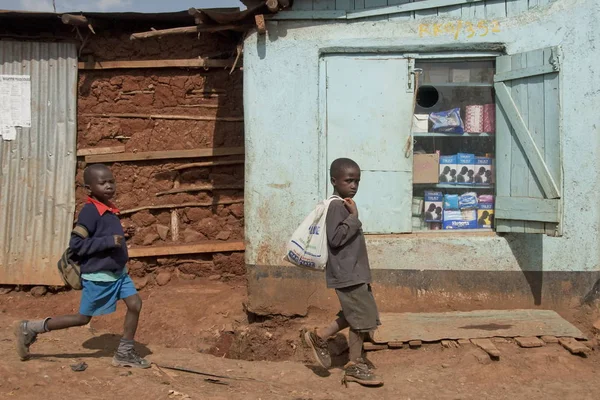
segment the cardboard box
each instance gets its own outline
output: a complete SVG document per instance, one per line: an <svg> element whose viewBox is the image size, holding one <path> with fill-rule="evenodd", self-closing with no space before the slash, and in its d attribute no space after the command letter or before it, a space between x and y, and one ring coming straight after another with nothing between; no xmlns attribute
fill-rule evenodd
<svg viewBox="0 0 600 400"><path fill-rule="evenodd" d="M457 166L457 156L455 155L445 156L440 156L439 161L439 175L438 179L439 183L456 184Z"/></svg>
<svg viewBox="0 0 600 400"><path fill-rule="evenodd" d="M474 172L474 183L477 185L493 185L493 159L486 157L475 157Z"/></svg>
<svg viewBox="0 0 600 400"><path fill-rule="evenodd" d="M424 194L425 203L424 212L424 222L441 222L443 215L443 193L438 191L425 191Z"/></svg>
<svg viewBox="0 0 600 400"><path fill-rule="evenodd" d="M444 210L443 215L443 230L454 230L473 229L477 228L477 210Z"/></svg>
<svg viewBox="0 0 600 400"><path fill-rule="evenodd" d="M481 203L478 205L477 216L477 224L478 228L483 229L492 229L494 226L494 205L490 203Z"/></svg>
<svg viewBox="0 0 600 400"><path fill-rule="evenodd" d="M416 133L425 133L429 132L429 114L413 114L413 122L412 131Z"/></svg>
<svg viewBox="0 0 600 400"><path fill-rule="evenodd" d="M463 153L459 153L457 156L457 185L474 185L474 172L475 156L472 154Z"/></svg>
<svg viewBox="0 0 600 400"><path fill-rule="evenodd" d="M428 183L438 183L439 158L439 154L415 154L413 157L413 183L417 184Z"/></svg>
<svg viewBox="0 0 600 400"><path fill-rule="evenodd" d="M470 133L480 133L484 132L484 105L468 105L465 109L464 131Z"/></svg>

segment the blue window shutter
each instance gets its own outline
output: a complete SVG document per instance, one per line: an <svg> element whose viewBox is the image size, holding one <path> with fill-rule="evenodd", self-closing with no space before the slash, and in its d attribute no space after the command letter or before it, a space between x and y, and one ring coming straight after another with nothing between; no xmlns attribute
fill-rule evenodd
<svg viewBox="0 0 600 400"><path fill-rule="evenodd" d="M559 236L562 217L562 185L560 132L561 118L559 75L559 47L554 47L518 54L497 57L494 85L496 96L496 177L497 182L496 213L496 230L500 232L545 233L551 236Z"/></svg>
<svg viewBox="0 0 600 400"><path fill-rule="evenodd" d="M326 57L326 116L326 151L328 195L332 192L328 173L330 163L337 158L345 157L355 160L361 168L361 183L356 199L364 232L376 234L411 232L412 177L413 153L405 149L410 148L413 105L412 77L409 71L409 59L403 58L368 56L353 56L333 55Z"/></svg>

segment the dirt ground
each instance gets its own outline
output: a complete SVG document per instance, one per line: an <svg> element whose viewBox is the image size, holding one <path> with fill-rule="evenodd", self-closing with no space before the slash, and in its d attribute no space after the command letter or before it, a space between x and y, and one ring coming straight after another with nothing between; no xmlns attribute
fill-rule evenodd
<svg viewBox="0 0 600 400"><path fill-rule="evenodd" d="M308 318L288 320L278 319L264 320L246 315L243 304L246 297L245 281L218 282L205 279L191 281L172 282L167 286L149 288L141 292L144 305L137 338L139 352L158 365L176 365L240 379L220 379L228 386L205 381L205 377L156 367L146 370L119 369L110 366L110 358L119 339L124 313L122 304L116 314L92 320L91 327L74 328L42 335L32 348L33 358L26 362L19 361L14 350L13 323L22 318L36 318L56 314L77 312L78 292L61 292L36 298L25 292L16 292L0 295L0 399L64 398L97 399L126 398L131 399L341 399L350 398L375 399L598 399L600 395L600 357L596 350L587 358L571 355L557 344L534 349L522 349L512 342L497 345L502 354L499 361L492 361L474 346L468 345L453 349L443 349L440 344L427 344L416 350L405 349L370 352L369 356L386 382L382 388L368 389L351 383L348 389L341 385L342 367L347 358L342 335L329 344L335 356L333 369L325 371L313 366L297 335L301 326L316 326L328 320L328 314L312 309ZM88 364L87 371L73 372L69 366L82 360ZM585 332L590 331L583 319L565 316Z"/></svg>

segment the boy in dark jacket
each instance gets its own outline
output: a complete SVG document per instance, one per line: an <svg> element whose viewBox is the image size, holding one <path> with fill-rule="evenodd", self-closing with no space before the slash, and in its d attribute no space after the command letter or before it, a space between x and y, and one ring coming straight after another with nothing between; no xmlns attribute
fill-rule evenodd
<svg viewBox="0 0 600 400"><path fill-rule="evenodd" d="M380 386L384 381L373 373L374 366L366 358L363 352L363 341L380 325L377 307L371 288L371 275L365 240L356 204L352 199L357 193L360 180L360 169L357 163L350 159L342 158L334 161L330 170L331 182L334 188L334 194L345 200L335 200L330 203L326 219L327 238L329 250L327 266L325 271L327 287L335 289L342 311L338 314L338 318L327 327L304 332L303 337L305 342L313 351L316 361L325 368L331 367L331 359L327 346L326 339L349 326L349 363L345 366L344 382L353 381L366 386Z"/></svg>
<svg viewBox="0 0 600 400"><path fill-rule="evenodd" d="M113 366L124 366L142 368L149 368L151 363L137 355L134 349L134 336L137 328L142 302L126 269L128 254L121 223L117 215L119 211L110 201L115 196L116 186L113 175L109 168L101 164L95 164L87 167L84 172L84 183L89 195L87 202L79 214L76 226L72 231L69 247L80 259L82 286L80 309L78 314L53 317L49 317L42 320L20 321L15 329L18 353L22 361L29 359L29 348L36 340L38 334L88 324L93 316L108 314L116 311L116 302L122 298L127 306L123 335L112 361Z"/></svg>

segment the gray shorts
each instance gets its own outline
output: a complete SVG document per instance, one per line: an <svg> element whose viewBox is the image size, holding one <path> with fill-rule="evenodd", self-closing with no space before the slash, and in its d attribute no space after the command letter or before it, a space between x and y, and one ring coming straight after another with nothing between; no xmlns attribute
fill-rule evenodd
<svg viewBox="0 0 600 400"><path fill-rule="evenodd" d="M342 309L338 315L345 318L348 322L352 330L359 332L369 332L375 330L380 324L379 315L374 297L371 288L370 284L360 284L344 288L336 289L336 293L339 299Z"/></svg>

